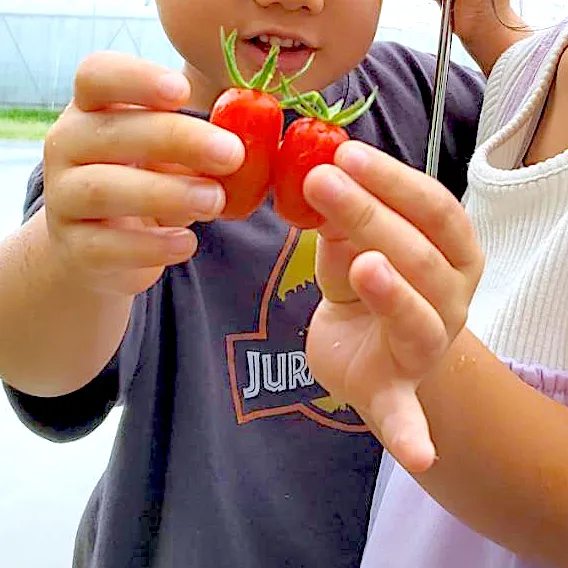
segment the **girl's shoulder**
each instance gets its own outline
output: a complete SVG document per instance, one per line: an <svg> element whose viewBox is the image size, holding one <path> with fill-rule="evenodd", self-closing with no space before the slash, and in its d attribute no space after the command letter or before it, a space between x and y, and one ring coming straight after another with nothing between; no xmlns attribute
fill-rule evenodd
<svg viewBox="0 0 568 568"><path fill-rule="evenodd" d="M567 40L562 46L563 51L557 61L556 73L548 94L545 107L531 144L525 158L525 165L537 164L562 153L568 148L568 132L565 125L568 114L568 57Z"/></svg>
<svg viewBox="0 0 568 568"><path fill-rule="evenodd" d="M556 74L561 72L565 76L568 72L568 59L564 55L568 41L568 19L555 26L537 31L529 37L516 43L503 54L496 63L488 80L481 116L478 138L478 146L504 127L528 104L530 99L539 96L540 91L550 89Z"/></svg>

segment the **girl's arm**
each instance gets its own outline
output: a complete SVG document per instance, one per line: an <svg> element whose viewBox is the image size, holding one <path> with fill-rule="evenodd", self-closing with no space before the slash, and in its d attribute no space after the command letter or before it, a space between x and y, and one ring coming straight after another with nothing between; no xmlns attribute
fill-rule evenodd
<svg viewBox="0 0 568 568"><path fill-rule="evenodd" d="M568 408L553 401L521 382L472 335L465 330L459 335L447 355L443 367L432 380L424 381L419 390L419 397L424 407L439 454L441 458L431 470L416 478L437 501L473 528L514 551L529 556L539 556L557 566L566 566L568 561L566 542L568 538ZM568 148L568 136L564 119L568 114L568 51L560 61L555 79L540 123L524 163L534 164L555 156Z"/></svg>
<svg viewBox="0 0 568 568"><path fill-rule="evenodd" d="M332 395L354 406L384 445L412 472L415 478L436 500L470 527L518 554L538 558L559 567L567 567L568 517L568 409L526 385L462 326L482 265L466 212L435 180L357 142L348 142L339 149L335 160L340 169L326 167L310 174L304 193L329 221L318 244L317 276L324 298L311 320L307 348L311 372ZM568 148L568 135L563 118L568 112L568 55L564 54L557 72L556 81L529 155L539 162ZM421 419L411 395L418 384L418 397L427 419L438 457L428 471Z"/></svg>
<svg viewBox="0 0 568 568"><path fill-rule="evenodd" d="M464 330L454 342L436 375L423 382L418 392L427 417L440 459L425 473L414 477L440 504L475 530L515 552L528 557L537 557L558 566L566 566L568 527L568 409L546 397L523 383L470 333Z"/></svg>

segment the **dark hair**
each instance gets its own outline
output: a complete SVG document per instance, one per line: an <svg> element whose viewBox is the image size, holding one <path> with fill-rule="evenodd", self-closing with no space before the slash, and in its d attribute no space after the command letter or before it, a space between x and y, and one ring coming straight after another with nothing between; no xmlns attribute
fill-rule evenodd
<svg viewBox="0 0 568 568"><path fill-rule="evenodd" d="M500 23L504 26L511 30L516 31L540 31L552 28L554 25L545 26L536 28L531 26L527 24L519 25L515 25L507 24L502 18L499 14L497 8L496 4L496 0L491 0L492 7L495 14Z"/></svg>
<svg viewBox="0 0 568 568"><path fill-rule="evenodd" d="M521 25L515 25L507 24L502 18L499 14L497 8L496 4L496 0L491 0L492 7L495 14L497 18L501 24L509 29L516 31L525 31L531 28L527 24Z"/></svg>

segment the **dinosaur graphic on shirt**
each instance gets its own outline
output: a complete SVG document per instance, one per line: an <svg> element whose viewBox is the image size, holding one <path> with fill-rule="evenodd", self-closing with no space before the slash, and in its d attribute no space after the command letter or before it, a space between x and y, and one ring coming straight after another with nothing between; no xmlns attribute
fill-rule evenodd
<svg viewBox="0 0 568 568"><path fill-rule="evenodd" d="M229 371L233 400L238 422L242 424L254 420L297 413L328 427L350 432L368 432L367 428L355 412L342 402L334 400L313 378L307 365L304 349L305 338L310 319L321 297L315 281L315 260L317 231L290 230L266 283L260 302L258 327L256 331L229 335L226 340Z"/></svg>

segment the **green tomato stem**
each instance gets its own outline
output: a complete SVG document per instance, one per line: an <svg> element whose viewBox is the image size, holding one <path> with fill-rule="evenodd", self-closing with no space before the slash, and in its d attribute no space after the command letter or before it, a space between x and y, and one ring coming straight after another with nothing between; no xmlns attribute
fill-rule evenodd
<svg viewBox="0 0 568 568"><path fill-rule="evenodd" d="M281 102L282 108L292 109L302 116L318 119L322 121L342 127L347 126L361 117L364 113L368 111L376 99L377 95L377 89L374 89L371 94L366 100L362 98L358 100L349 107L342 110L344 99L338 101L329 107L320 93L316 91L312 91L308 93L300 93L284 81L281 81L281 88L284 98Z"/></svg>
<svg viewBox="0 0 568 568"><path fill-rule="evenodd" d="M272 80L276 72L278 59L280 48L277 46L271 46L269 53L261 69L252 77L250 84L250 88L260 91L265 92Z"/></svg>
<svg viewBox="0 0 568 568"><path fill-rule="evenodd" d="M233 30L227 39L223 27L221 27L221 41L226 67L232 82L234 86L242 88L247 88L247 84L240 72L236 63L235 46L237 35L237 31Z"/></svg>
<svg viewBox="0 0 568 568"><path fill-rule="evenodd" d="M284 88L288 88L291 84L298 80L301 76L305 74L312 64L315 58L316 53L312 53L311 55L303 67L296 73L292 77L287 77L283 74L281 74L281 84L268 91L269 93L273 94L277 93L282 92Z"/></svg>
<svg viewBox="0 0 568 568"><path fill-rule="evenodd" d="M252 78L249 82L244 79L238 68L236 57L236 50L237 30L233 30L227 38L223 27L222 26L220 31L221 39L221 44L227 70L233 85L239 88L256 90L266 92L268 86L271 82L276 72L277 68L278 57L280 49L278 45L272 46L264 62L262 67Z"/></svg>

